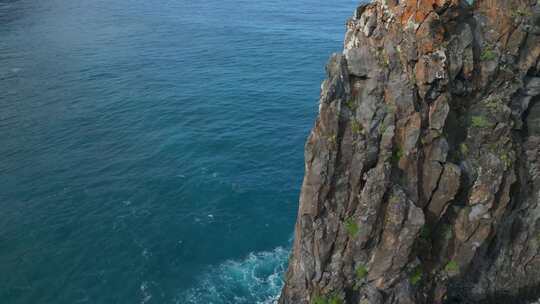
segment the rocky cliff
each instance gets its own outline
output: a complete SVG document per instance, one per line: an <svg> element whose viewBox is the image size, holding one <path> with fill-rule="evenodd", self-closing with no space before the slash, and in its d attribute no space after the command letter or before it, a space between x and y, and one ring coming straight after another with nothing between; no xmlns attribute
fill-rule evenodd
<svg viewBox="0 0 540 304"><path fill-rule="evenodd" d="M322 85L319 115L305 147L305 176L302 188L293 251L279 304L336 304L340 303L369 304L410 303L530 303L540 296L540 0L376 0L371 3L360 5L348 22L343 54L332 55L327 66L327 78Z"/></svg>

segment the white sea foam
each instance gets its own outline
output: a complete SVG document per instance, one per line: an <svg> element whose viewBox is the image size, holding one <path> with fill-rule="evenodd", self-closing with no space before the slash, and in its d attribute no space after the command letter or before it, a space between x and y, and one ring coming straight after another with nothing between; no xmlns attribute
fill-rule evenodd
<svg viewBox="0 0 540 304"><path fill-rule="evenodd" d="M142 296L141 304L145 304L146 303L152 299L152 295L149 291L148 284L148 282L144 281L146 282L142 282L140 286L140 289Z"/></svg>
<svg viewBox="0 0 540 304"><path fill-rule="evenodd" d="M231 260L225 262L204 272L197 280L196 286L179 295L175 302L179 304L197 303L220 304L255 304L271 304L276 303L283 283L283 274L285 270L289 253L289 250L282 247L278 247L271 251L255 253L251 253L244 259L239 261Z"/></svg>

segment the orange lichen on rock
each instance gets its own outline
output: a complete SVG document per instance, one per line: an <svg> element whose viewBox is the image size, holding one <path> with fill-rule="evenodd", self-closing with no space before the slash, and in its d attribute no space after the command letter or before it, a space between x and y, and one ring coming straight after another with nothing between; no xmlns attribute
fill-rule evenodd
<svg viewBox="0 0 540 304"><path fill-rule="evenodd" d="M402 13L400 16L401 25L406 26L412 23L417 26L421 25L432 12L437 12L445 9L450 7L454 7L459 6L460 0L404 0L401 5L402 9Z"/></svg>
<svg viewBox="0 0 540 304"><path fill-rule="evenodd" d="M410 21L418 25L422 23L430 13L434 10L434 6L439 2L444 2L444 0L405 0L405 8L401 17L401 21L402 25L406 26Z"/></svg>

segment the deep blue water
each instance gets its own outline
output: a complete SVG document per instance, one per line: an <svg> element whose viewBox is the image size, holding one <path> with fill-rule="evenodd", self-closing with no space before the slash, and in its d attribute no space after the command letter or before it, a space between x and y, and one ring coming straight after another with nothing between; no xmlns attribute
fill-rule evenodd
<svg viewBox="0 0 540 304"><path fill-rule="evenodd" d="M259 1L247 0L0 0L0 303L57 303L269 303L279 291L295 221L299 190L303 173L303 146L316 114L319 89L328 55L341 49L345 21L358 1L280 0Z"/></svg>

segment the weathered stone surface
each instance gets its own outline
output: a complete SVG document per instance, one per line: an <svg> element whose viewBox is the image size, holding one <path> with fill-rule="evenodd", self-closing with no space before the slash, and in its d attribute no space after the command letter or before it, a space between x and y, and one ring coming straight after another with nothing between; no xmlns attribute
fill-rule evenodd
<svg viewBox="0 0 540 304"><path fill-rule="evenodd" d="M533 0L476 0L472 5L463 0L375 0L358 7L347 24L343 54L332 55L327 67L327 77L322 86L318 118L305 147L306 172L302 188L293 250L279 304L309 304L316 298L332 303L373 304L426 303L528 303L540 298L540 36L540 2Z"/></svg>
<svg viewBox="0 0 540 304"><path fill-rule="evenodd" d="M433 218L436 219L440 218L450 201L453 200L458 191L460 184L461 171L459 167L455 165L450 163L446 163L436 189L432 196L427 209L428 215Z"/></svg>
<svg viewBox="0 0 540 304"><path fill-rule="evenodd" d="M368 77L371 71L373 71L373 66L376 65L376 59L371 53L369 49L363 48L354 48L344 51L347 61L348 69L351 75L359 77Z"/></svg>
<svg viewBox="0 0 540 304"><path fill-rule="evenodd" d="M430 128L440 131L442 130L445 124L450 108L448 102L448 95L440 95L433 104L430 108L429 116L429 120Z"/></svg>
<svg viewBox="0 0 540 304"><path fill-rule="evenodd" d="M368 281L373 281L374 286L380 289L384 289L388 288L399 279L403 268L408 263L414 242L424 224L424 218L422 210L414 205L414 203L408 199L405 193L396 187L391 192L387 202L385 211L386 217L384 222L380 244L376 249L372 259L369 264L370 265L368 277Z"/></svg>

